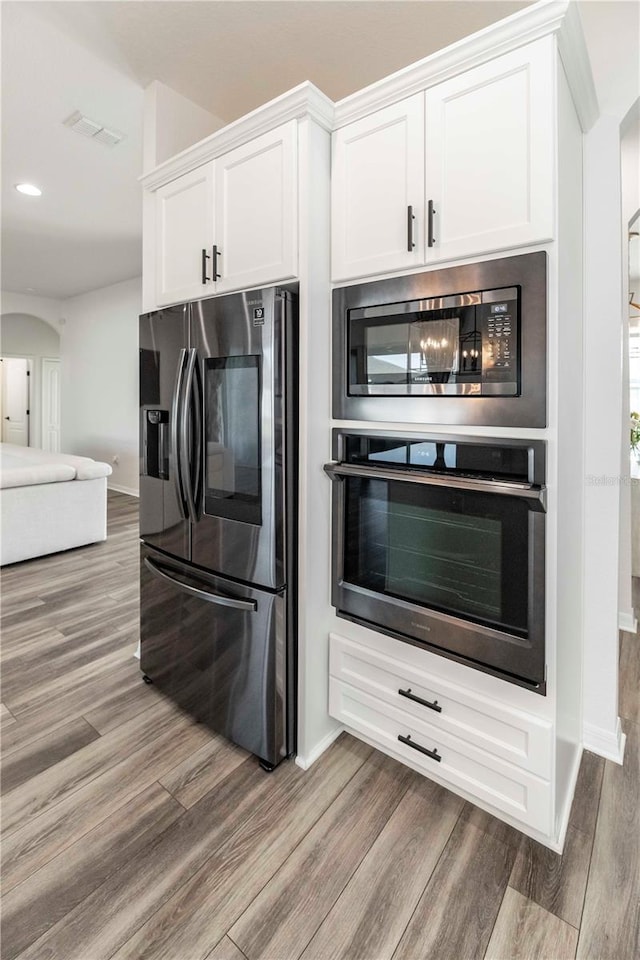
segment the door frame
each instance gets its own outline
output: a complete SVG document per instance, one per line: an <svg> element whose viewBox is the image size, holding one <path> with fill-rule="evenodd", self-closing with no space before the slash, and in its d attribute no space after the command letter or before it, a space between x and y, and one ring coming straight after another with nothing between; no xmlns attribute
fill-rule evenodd
<svg viewBox="0 0 640 960"><path fill-rule="evenodd" d="M45 389L46 383L46 379L45 372L47 363L57 363L60 370L61 368L61 357L40 357L40 364L40 445L42 449L45 449L45 426L49 421L49 415L51 407L49 390ZM60 382L58 382L58 405L60 410L61 393L60 386ZM60 440L61 426L61 414L58 423L58 437ZM58 451L48 451L51 452L60 452Z"/></svg>

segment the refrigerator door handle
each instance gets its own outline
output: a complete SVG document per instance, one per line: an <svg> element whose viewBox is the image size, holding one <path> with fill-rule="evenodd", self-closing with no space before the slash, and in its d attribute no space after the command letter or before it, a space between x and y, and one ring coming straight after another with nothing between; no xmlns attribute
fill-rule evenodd
<svg viewBox="0 0 640 960"><path fill-rule="evenodd" d="M191 586L175 579L167 573L162 570L149 558L145 558L144 562L146 567L154 576L167 581L177 589L211 603L245 611L256 612L258 604L256 600L248 600L221 594L217 594Z"/></svg>
<svg viewBox="0 0 640 960"><path fill-rule="evenodd" d="M179 439L181 483L185 498L187 513L187 519L195 523L198 519L191 481L191 456L192 452L189 440L189 410L193 385L193 371L197 359L196 348L192 347L187 352L184 381L180 403L180 435Z"/></svg>
<svg viewBox="0 0 640 960"><path fill-rule="evenodd" d="M170 459L176 495L182 519L188 519L187 504L184 493L182 473L182 432L183 386L184 373L187 351L183 348L180 352L171 406L171 452Z"/></svg>
<svg viewBox="0 0 640 960"><path fill-rule="evenodd" d="M201 414L198 398L194 393L194 385L197 380L199 384L199 371L196 375L197 363L197 351L194 347L187 351L186 371L180 411L180 438L179 442L181 474L182 485L185 492L186 507L188 519L196 523L199 518L196 499L197 493L202 441L201 433L202 429ZM192 405L194 410L195 422L193 434L195 440L195 448L191 450L189 440L189 421ZM194 473L197 479L194 484Z"/></svg>

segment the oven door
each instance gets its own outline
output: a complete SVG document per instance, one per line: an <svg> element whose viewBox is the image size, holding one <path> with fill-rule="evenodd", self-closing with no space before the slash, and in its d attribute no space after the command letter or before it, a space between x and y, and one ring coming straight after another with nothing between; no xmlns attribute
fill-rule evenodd
<svg viewBox="0 0 640 960"><path fill-rule="evenodd" d="M333 602L338 614L540 692L545 693L544 595L545 490L523 484L444 477L412 471L388 470L340 463L325 468L334 481L333 520Z"/></svg>

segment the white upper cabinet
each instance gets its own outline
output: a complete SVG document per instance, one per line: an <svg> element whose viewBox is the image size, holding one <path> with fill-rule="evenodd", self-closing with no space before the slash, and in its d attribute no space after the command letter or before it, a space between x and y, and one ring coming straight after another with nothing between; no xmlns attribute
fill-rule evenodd
<svg viewBox="0 0 640 960"><path fill-rule="evenodd" d="M332 204L332 275L334 280L411 268L424 262L424 95L419 93L339 129L333 137Z"/></svg>
<svg viewBox="0 0 640 960"><path fill-rule="evenodd" d="M219 250L217 292L258 285L296 276L297 272L297 142L295 121L291 121L218 158L216 162L216 242Z"/></svg>
<svg viewBox="0 0 640 960"><path fill-rule="evenodd" d="M214 163L210 162L161 187L155 192L156 216L156 301L159 306L205 296L212 292L210 281L203 281L203 263L207 269L206 276L211 277L211 260L203 258L210 255L214 237Z"/></svg>
<svg viewBox="0 0 640 960"><path fill-rule="evenodd" d="M161 186L155 191L156 255L156 304L160 306L291 278L297 276L297 186L297 124L292 120Z"/></svg>
<svg viewBox="0 0 640 960"><path fill-rule="evenodd" d="M553 38L547 36L343 126L333 135L332 248L332 276L334 281L376 274L386 274L439 261L449 261L546 241L554 236L554 89L555 59ZM414 219L407 217L410 206Z"/></svg>
<svg viewBox="0 0 640 960"><path fill-rule="evenodd" d="M425 237L427 262L456 259L552 239L553 235L553 87L554 65L552 39L545 38L463 73L426 91L426 197L433 205L431 237L427 218Z"/></svg>

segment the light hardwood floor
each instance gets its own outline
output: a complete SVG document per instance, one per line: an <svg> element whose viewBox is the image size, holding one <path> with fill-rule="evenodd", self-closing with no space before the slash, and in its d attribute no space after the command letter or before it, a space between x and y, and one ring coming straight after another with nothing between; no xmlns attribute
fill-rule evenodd
<svg viewBox="0 0 640 960"><path fill-rule="evenodd" d="M621 712L628 740L624 767L585 753L564 854L558 856L428 780L345 734L306 773L287 761L268 776L250 756L191 721L142 680L133 654L138 630L137 500L115 492L109 495L109 538L105 543L7 567L2 572L3 675L1 703L3 820L3 960L246 960L467 960L566 960L635 960L639 957L640 843L640 662L638 637L621 638Z"/></svg>

